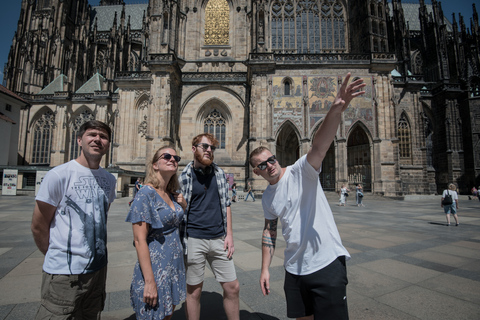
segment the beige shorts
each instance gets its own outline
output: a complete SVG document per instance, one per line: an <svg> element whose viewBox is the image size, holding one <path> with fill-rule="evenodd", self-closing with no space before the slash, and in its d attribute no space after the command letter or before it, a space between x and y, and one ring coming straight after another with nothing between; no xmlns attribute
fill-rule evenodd
<svg viewBox="0 0 480 320"><path fill-rule="evenodd" d="M188 237L188 247L186 263L186 281L188 285L197 285L204 281L204 277L206 261L208 262L218 282L230 282L237 279L233 259L227 257L228 251L224 251L224 237L213 239L204 239L192 238Z"/></svg>

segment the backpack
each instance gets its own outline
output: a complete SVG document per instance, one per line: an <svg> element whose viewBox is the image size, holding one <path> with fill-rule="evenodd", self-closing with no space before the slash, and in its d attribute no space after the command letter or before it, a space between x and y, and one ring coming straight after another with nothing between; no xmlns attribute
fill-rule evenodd
<svg viewBox="0 0 480 320"><path fill-rule="evenodd" d="M449 193L447 189L447 194L442 202L443 205L449 205L453 204L452 196Z"/></svg>

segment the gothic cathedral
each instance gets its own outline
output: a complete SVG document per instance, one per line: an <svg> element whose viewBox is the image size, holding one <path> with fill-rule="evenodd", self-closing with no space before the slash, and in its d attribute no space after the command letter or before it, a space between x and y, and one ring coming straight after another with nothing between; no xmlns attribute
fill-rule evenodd
<svg viewBox="0 0 480 320"><path fill-rule="evenodd" d="M265 182L255 176L248 164L249 152L262 144L271 149L283 166L291 164L308 150L315 132L321 124L346 74L363 78L367 85L366 95L353 101L344 114L335 139L324 161L320 178L325 190L338 190L340 185L362 183L366 191L394 197L416 194L437 194L453 181L463 194L480 182L480 32L476 8L468 26L462 16L444 17L440 1L403 3L399 0L152 0L142 4L126 4L121 0L102 0L98 6L90 6L87 0L22 0L20 16L5 71L5 85L31 104L22 111L19 144L19 165L52 167L77 157L79 150L74 138L80 125L91 118L107 122L114 132L111 150L102 165L118 172L140 174L156 149L166 144L173 145L182 157L181 168L192 159L191 140L197 134L209 131L221 142L214 159L239 186L251 181L255 190L263 190Z"/></svg>

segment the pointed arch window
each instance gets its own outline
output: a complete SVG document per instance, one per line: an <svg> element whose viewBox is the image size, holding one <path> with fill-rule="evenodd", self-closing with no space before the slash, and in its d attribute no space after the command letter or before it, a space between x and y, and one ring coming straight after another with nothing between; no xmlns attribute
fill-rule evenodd
<svg viewBox="0 0 480 320"><path fill-rule="evenodd" d="M94 115L88 110L84 110L82 113L78 114L76 118L72 121L70 129L71 129L70 152L70 160L76 159L80 154L80 147L77 142L77 137L78 131L81 125L88 121L93 120L95 119Z"/></svg>
<svg viewBox="0 0 480 320"><path fill-rule="evenodd" d="M226 131L226 121L223 115L218 110L214 109L214 110L210 112L204 121L204 132L214 135L219 142L219 149L225 149Z"/></svg>
<svg viewBox="0 0 480 320"><path fill-rule="evenodd" d="M230 17L230 9L228 4L226 0L209 0L207 5L205 9L205 33L204 37L205 45L229 45Z"/></svg>
<svg viewBox="0 0 480 320"><path fill-rule="evenodd" d="M407 159L411 159L411 132L409 123L406 118L404 114L403 114L400 119L398 125L398 137L400 141L399 146L400 158Z"/></svg>
<svg viewBox="0 0 480 320"><path fill-rule="evenodd" d="M313 0L300 0L295 2L291 0L275 0L271 7L271 22L272 46L273 50L301 53L320 53L325 50L331 50L342 51L346 50L345 35L345 13L343 5L338 1L324 1L320 2Z"/></svg>
<svg viewBox="0 0 480 320"><path fill-rule="evenodd" d="M288 79L284 81L284 95L286 96L290 96L291 94L291 81Z"/></svg>
<svg viewBox="0 0 480 320"><path fill-rule="evenodd" d="M52 136L53 130L55 123L55 116L52 111L47 111L35 122L33 130L34 132L33 137L32 164L50 164L50 157L52 141Z"/></svg>

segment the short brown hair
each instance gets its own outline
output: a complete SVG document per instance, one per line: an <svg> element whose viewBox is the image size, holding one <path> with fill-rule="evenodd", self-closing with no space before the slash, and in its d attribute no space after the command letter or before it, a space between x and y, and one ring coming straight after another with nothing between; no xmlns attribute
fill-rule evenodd
<svg viewBox="0 0 480 320"><path fill-rule="evenodd" d="M252 167L254 167L252 161L253 157L254 157L260 154L265 151L269 151L271 152L268 148L264 146L259 146L261 147L258 147L251 152L249 158L249 162Z"/></svg>
<svg viewBox="0 0 480 320"><path fill-rule="evenodd" d="M147 167L145 180L145 184L151 184L154 188L158 188L160 186L160 182L156 176L155 171L153 164L157 162L163 154L161 151L165 149L172 149L176 152L175 148L171 146L166 145L158 149L155 153L151 161L148 162ZM175 193L179 188L179 184L177 174L176 172L171 178L166 187L166 191L170 193Z"/></svg>
<svg viewBox="0 0 480 320"><path fill-rule="evenodd" d="M81 138L88 129L92 129L103 130L107 132L109 142L111 141L111 137L112 133L111 129L108 125L103 122L96 120L91 120L82 124L79 129L77 133L77 138Z"/></svg>
<svg viewBox="0 0 480 320"><path fill-rule="evenodd" d="M195 146L199 144L203 137L205 137L211 141L212 145L215 145L213 146L218 147L219 143L215 136L209 133L201 133L203 134L199 134L192 139L192 146Z"/></svg>

